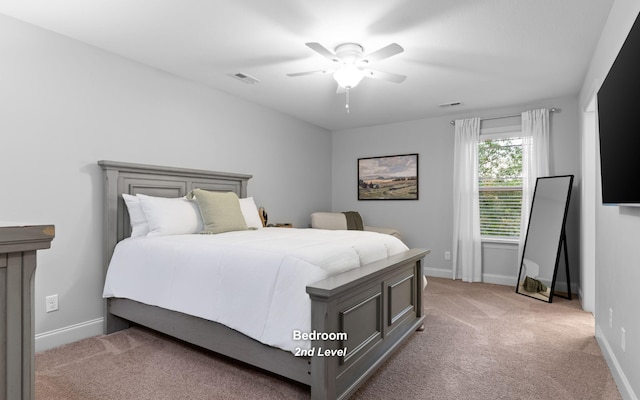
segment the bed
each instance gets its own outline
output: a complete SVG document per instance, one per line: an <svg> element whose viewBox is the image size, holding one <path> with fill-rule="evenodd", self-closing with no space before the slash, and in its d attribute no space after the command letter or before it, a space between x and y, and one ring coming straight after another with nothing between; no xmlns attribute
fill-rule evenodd
<svg viewBox="0 0 640 400"><path fill-rule="evenodd" d="M306 290L310 304L310 324L309 333L320 333L310 338L310 345L299 354L261 342L225 325L204 318L122 297L110 297L105 300L105 333L112 333L135 324L141 325L310 386L312 399L346 399L415 331L423 326L422 284L423 260L430 250L408 249L391 256L308 284ZM241 198L246 197L249 175L106 161L99 161L104 177L104 259L105 276L117 245L131 234L129 216L121 194L144 195L163 197L181 197L196 188L212 191L236 193ZM294 230L281 227L283 235L292 235Z"/></svg>

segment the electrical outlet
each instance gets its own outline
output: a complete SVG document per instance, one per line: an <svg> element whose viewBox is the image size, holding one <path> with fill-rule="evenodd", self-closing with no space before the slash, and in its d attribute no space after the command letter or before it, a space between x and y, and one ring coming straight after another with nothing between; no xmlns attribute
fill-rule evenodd
<svg viewBox="0 0 640 400"><path fill-rule="evenodd" d="M609 308L609 328L612 328L613 326L613 312L612 308Z"/></svg>
<svg viewBox="0 0 640 400"><path fill-rule="evenodd" d="M621 347L623 352L626 351L626 332L624 328L622 326L621 329Z"/></svg>
<svg viewBox="0 0 640 400"><path fill-rule="evenodd" d="M58 309L58 296L56 293L55 295L51 295L46 297L45 302L46 300L46 311L47 313L55 311L59 310Z"/></svg>
<svg viewBox="0 0 640 400"><path fill-rule="evenodd" d="M444 259L447 260L451 260L451 252L449 251L445 251L444 255Z"/></svg>

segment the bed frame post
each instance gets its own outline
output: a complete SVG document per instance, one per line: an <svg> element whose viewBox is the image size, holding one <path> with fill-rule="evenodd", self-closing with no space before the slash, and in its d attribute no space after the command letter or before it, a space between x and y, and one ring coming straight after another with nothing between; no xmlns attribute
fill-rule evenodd
<svg viewBox="0 0 640 400"><path fill-rule="evenodd" d="M334 362L329 357L320 357L316 356L312 357L311 366L311 399L316 400L337 399L337 393L335 377L337 373ZM312 331L321 332L337 332L338 326L332 326L328 315L334 315L337 311L337 306L336 301L328 301L325 299L311 296L312 302L312 306L311 311L312 319L311 323ZM337 348L337 343L333 342L318 340L312 341L312 349Z"/></svg>
<svg viewBox="0 0 640 400"><path fill-rule="evenodd" d="M104 170L104 186L105 190L103 199L104 203L103 207L104 211L103 220L104 227L103 246L103 276L106 277L106 273L115 247L117 243L118 233L118 201L121 201L118 192L118 171L110 168L106 165L100 164ZM104 313L104 326L103 330L106 335L120 330L127 329L130 325L128 321L115 316L108 312L108 302L105 298L103 301Z"/></svg>

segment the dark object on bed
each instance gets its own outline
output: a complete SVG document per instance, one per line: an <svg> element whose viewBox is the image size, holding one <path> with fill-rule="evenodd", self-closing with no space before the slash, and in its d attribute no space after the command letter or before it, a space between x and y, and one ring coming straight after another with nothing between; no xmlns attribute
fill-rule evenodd
<svg viewBox="0 0 640 400"><path fill-rule="evenodd" d="M331 352L344 348L348 349L345 356L313 356L295 357L293 353L265 345L219 323L121 298L107 299L105 303L105 331L109 333L127 328L130 323L136 323L311 386L312 399L346 399L416 330L422 327L424 319L422 299L423 259L429 250L411 249L405 252L326 279L308 286L306 290L312 300L311 319L312 331L323 333L346 332L347 340L312 340L312 348ZM98 161L104 172L104 258L105 273L117 242L127 237L130 231L128 217L122 197L122 193L170 197L181 197L194 188L218 191L233 191L240 197L246 197L246 187L250 175L221 173L208 171L154 166L107 161Z"/></svg>

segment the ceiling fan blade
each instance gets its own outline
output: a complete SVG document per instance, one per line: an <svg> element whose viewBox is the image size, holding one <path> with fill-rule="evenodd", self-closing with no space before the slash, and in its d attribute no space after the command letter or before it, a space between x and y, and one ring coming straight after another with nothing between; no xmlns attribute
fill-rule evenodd
<svg viewBox="0 0 640 400"><path fill-rule="evenodd" d="M374 70L368 69L364 69L364 76L370 78L383 80L395 83L399 83L403 82L407 76L398 74L385 72Z"/></svg>
<svg viewBox="0 0 640 400"><path fill-rule="evenodd" d="M317 42L309 42L304 44L308 45L307 46L329 60L334 62L338 62L339 60L336 55Z"/></svg>
<svg viewBox="0 0 640 400"><path fill-rule="evenodd" d="M400 53L404 51L402 47L396 43L391 44L386 46L374 52L367 55L362 58L361 62L368 63L376 62Z"/></svg>
<svg viewBox="0 0 640 400"><path fill-rule="evenodd" d="M335 71L334 69L323 69L321 70L309 71L294 73L288 73L287 76L292 77L304 76L309 75L322 75L331 73Z"/></svg>

